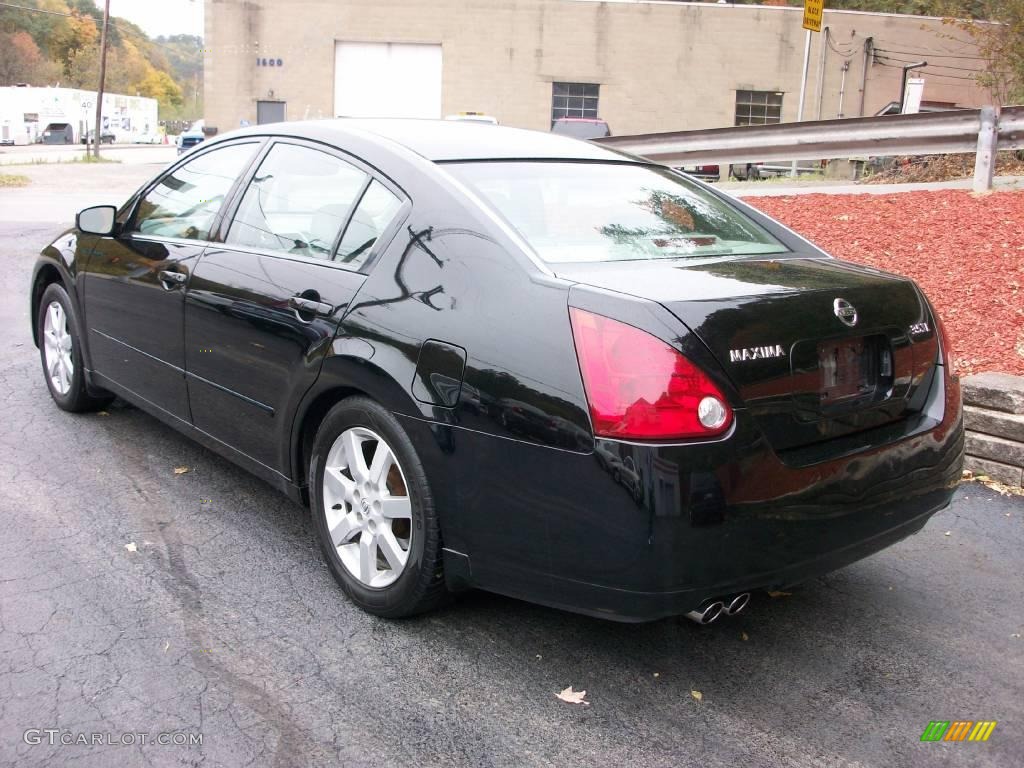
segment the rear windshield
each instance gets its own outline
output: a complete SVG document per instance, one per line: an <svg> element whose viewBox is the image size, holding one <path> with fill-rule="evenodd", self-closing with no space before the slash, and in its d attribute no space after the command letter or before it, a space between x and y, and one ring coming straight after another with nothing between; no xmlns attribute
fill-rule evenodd
<svg viewBox="0 0 1024 768"><path fill-rule="evenodd" d="M446 164L445 169L472 188L521 234L543 260L549 263L627 261L632 260L721 257L784 253L788 249L751 219L696 184L663 168L628 164L553 162L469 162Z"/></svg>

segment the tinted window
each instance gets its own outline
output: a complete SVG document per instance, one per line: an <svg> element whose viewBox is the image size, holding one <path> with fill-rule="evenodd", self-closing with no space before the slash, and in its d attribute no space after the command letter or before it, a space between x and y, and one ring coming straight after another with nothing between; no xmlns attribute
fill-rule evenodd
<svg viewBox="0 0 1024 768"><path fill-rule="evenodd" d="M374 244L391 222L401 206L401 200L376 181L373 181L362 198L345 232L338 250L337 260L356 269L366 260Z"/></svg>
<svg viewBox="0 0 1024 768"><path fill-rule="evenodd" d="M287 144L276 144L261 163L247 190L228 233L227 242L231 244L285 252L314 258L329 259L338 237L367 179L367 174L332 155L305 147Z"/></svg>
<svg viewBox="0 0 1024 768"><path fill-rule="evenodd" d="M652 259L717 257L786 252L786 248L750 218L695 183L665 169L625 164L544 162L499 163L449 163L445 168L467 183L512 224L546 262L589 262Z"/></svg>
<svg viewBox="0 0 1024 768"><path fill-rule="evenodd" d="M159 183L142 198L135 219L135 229L143 234L199 240L209 240L211 226L230 188L249 163L256 149L257 144L239 144L216 149L194 158L161 179Z"/></svg>

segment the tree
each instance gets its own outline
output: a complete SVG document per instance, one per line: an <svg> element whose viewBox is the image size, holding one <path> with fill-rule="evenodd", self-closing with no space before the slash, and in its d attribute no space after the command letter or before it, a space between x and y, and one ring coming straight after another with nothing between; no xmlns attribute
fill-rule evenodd
<svg viewBox="0 0 1024 768"><path fill-rule="evenodd" d="M24 31L19 31L12 34L0 33L0 85L13 85L19 83L27 83L31 85L44 85L56 79L60 75L59 67L45 58L29 33Z"/></svg>
<svg viewBox="0 0 1024 768"><path fill-rule="evenodd" d="M146 76L135 86L139 95L156 99L162 112L166 111L170 108L183 106L183 96L181 87L165 72L149 66Z"/></svg>
<svg viewBox="0 0 1024 768"><path fill-rule="evenodd" d="M989 91L994 104L1024 103L1024 0L981 0L982 11L976 18L970 14L973 9L954 4L949 9L951 18L947 19L947 23L959 31L964 32L978 45L980 55L985 58L986 70L977 76L977 82ZM978 17L989 20L982 22Z"/></svg>

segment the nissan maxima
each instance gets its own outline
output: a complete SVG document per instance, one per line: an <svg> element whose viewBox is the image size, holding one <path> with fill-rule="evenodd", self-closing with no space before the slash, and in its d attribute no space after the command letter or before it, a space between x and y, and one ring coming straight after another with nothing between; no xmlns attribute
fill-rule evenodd
<svg viewBox="0 0 1024 768"><path fill-rule="evenodd" d="M31 315L46 384L57 406L72 413L101 407L117 395L253 473L309 508L325 561L344 592L363 609L390 618L434 608L452 592L477 588L583 613L632 622L685 614L702 623L743 609L753 591L786 588L852 563L915 533L949 503L960 475L963 445L960 391L939 319L920 289L909 279L836 260L770 218L674 170L566 136L437 120L341 120L254 127L206 141L142 187L124 205L90 207L40 255L31 284Z"/></svg>

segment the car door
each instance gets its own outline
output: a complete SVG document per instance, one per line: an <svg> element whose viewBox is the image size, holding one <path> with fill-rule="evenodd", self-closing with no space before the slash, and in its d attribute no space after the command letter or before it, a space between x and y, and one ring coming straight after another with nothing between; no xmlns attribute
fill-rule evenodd
<svg viewBox="0 0 1024 768"><path fill-rule="evenodd" d="M257 153L259 142L251 141L218 146L173 168L140 196L133 212L116 236L98 238L88 259L84 282L85 312L92 366L96 372L170 415L188 422L189 416L184 370L184 289L231 190Z"/></svg>
<svg viewBox="0 0 1024 768"><path fill-rule="evenodd" d="M191 412L196 427L265 466L287 475L291 417L300 399L317 378L323 356L343 316L366 277L361 271L393 234L408 202L400 190L348 156L315 144L291 139L275 141L265 149L232 215L223 221L221 243L209 245L195 268L186 293L185 320L185 363Z"/></svg>

